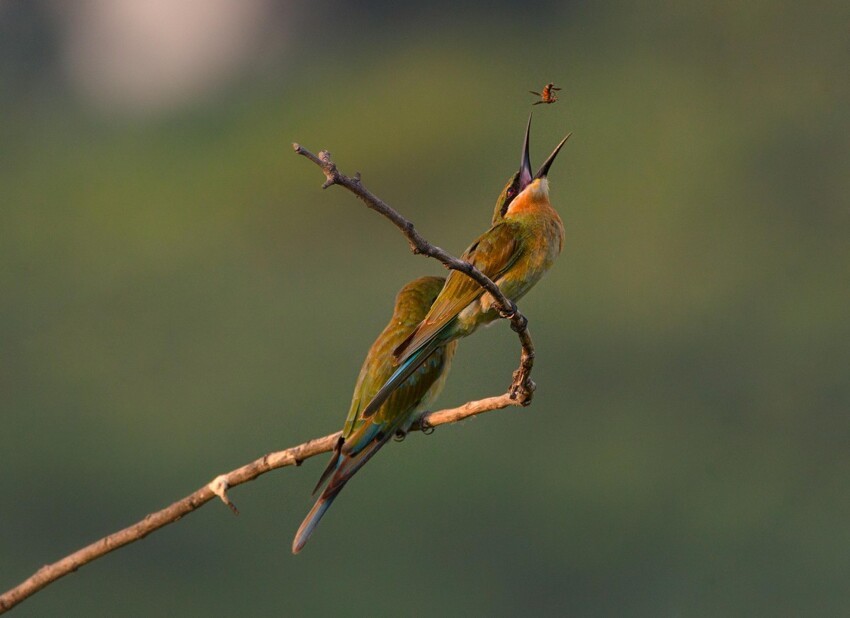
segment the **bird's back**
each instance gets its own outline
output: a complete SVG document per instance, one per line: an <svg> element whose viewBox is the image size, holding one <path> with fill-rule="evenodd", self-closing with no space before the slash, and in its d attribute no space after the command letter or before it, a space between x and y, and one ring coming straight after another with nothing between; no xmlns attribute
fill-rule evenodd
<svg viewBox="0 0 850 618"><path fill-rule="evenodd" d="M391 360L393 350L407 338L425 316L442 288L445 280L441 277L422 277L407 284L397 295L393 314L389 322L370 348L362 367L356 383L348 416L343 431L343 436L348 439L364 422L361 412L395 370ZM416 374L403 384L369 419L373 423L381 423L391 420L392 416L404 413L426 397L435 397L437 393L430 390L441 375L451 356L446 350L437 350Z"/></svg>

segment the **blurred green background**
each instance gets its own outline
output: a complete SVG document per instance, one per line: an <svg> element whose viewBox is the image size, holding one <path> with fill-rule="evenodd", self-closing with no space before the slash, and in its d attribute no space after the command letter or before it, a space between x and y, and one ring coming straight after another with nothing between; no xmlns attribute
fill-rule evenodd
<svg viewBox="0 0 850 618"><path fill-rule="evenodd" d="M428 239L457 254L487 226L495 197L516 166L532 91L551 80L564 87L559 104L536 107L531 156L539 164L566 131L575 133L551 171L552 198L567 227L567 244L557 266L522 303L538 348L537 395L530 409L501 411L389 446L349 485L301 556L290 555L291 538L308 508L324 456L231 491L241 517L217 503L48 587L15 610L20 616L315 615L837 616L850 614L850 95L847 3L721 2L424 4L246 1L0 2L0 471L0 590L11 588L34 570L185 495L227 469L341 427L363 354L388 319L396 289L415 276L443 271L436 263L411 255L398 232L341 189L320 190L321 172L291 151L291 142L331 151L344 172L362 171L365 184L412 219ZM440 406L503 392L518 358L518 345L505 323L463 341Z"/></svg>

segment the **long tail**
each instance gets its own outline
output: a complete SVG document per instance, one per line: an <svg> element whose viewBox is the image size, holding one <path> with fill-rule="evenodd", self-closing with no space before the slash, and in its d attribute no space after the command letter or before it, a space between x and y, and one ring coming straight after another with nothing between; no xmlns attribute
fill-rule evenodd
<svg viewBox="0 0 850 618"><path fill-rule="evenodd" d="M336 497L336 494L326 497L323 494L314 505L299 528L293 541L292 548L293 554L298 554L306 544L321 519Z"/></svg>
<svg viewBox="0 0 850 618"><path fill-rule="evenodd" d="M312 495L315 495L324 484L333 472L335 472L339 465L342 456L341 449L345 442L343 437L341 435L333 449L333 454L327 466L313 490Z"/></svg>
<svg viewBox="0 0 850 618"><path fill-rule="evenodd" d="M364 419L372 416L398 387L416 371L441 344L436 335L428 341L418 350L410 354L399 366L364 409L362 415Z"/></svg>
<svg viewBox="0 0 850 618"><path fill-rule="evenodd" d="M395 425L383 432L379 432L368 445L353 455L344 455L338 459L338 464L328 484L300 526L293 540L292 549L293 554L298 554L306 544L319 522L345 485L351 478L395 433Z"/></svg>

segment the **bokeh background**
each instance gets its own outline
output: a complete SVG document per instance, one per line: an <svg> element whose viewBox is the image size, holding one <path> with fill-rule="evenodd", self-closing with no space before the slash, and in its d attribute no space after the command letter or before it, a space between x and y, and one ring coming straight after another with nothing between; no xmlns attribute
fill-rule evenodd
<svg viewBox="0 0 850 618"><path fill-rule="evenodd" d="M241 517L217 503L50 586L15 610L20 616L313 615L837 616L850 614L850 87L847 2L573 2L422 3L242 0L5 2L0 3L0 590L11 587L40 567L189 493L222 471L341 426L363 355L388 318L394 293L408 279L443 269L410 253L399 233L341 189L322 191L320 170L291 152L290 142L332 150L337 163L411 218L427 238L457 254L488 225L493 201L517 163L532 90L551 80L564 87L560 103L535 108L531 155L538 164L567 131L575 133L551 173L552 198L566 222L568 242L557 266L522 303L538 347L537 395L531 408L497 412L386 448L346 490L301 556L288 550L325 458L270 474L231 492ZM519 353L507 324L497 324L462 343L442 405L503 392Z"/></svg>

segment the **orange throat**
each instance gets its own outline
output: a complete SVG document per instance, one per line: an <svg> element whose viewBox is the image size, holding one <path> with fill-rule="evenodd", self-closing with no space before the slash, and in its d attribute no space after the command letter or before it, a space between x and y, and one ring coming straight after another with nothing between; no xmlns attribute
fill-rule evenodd
<svg viewBox="0 0 850 618"><path fill-rule="evenodd" d="M506 217L513 216L524 213L547 211L555 212L549 201L548 181L545 177L539 179L535 179L511 202L505 214Z"/></svg>

